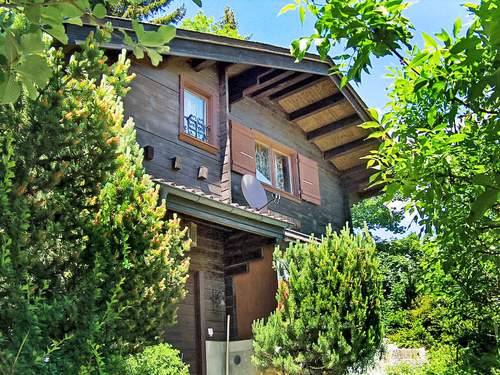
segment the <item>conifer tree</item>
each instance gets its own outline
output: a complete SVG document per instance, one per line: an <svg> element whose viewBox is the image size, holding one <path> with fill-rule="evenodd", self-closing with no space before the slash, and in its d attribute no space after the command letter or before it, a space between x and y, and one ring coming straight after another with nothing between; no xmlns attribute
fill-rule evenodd
<svg viewBox="0 0 500 375"><path fill-rule="evenodd" d="M236 39L247 40L252 36L244 36L239 33L239 25L233 10L228 6L226 6L222 17L217 21L215 21L214 17L208 16L201 11L198 11L192 18L184 19L180 27L182 29L195 31L214 34L217 35L224 36Z"/></svg>
<svg viewBox="0 0 500 375"><path fill-rule="evenodd" d="M140 1L130 0L120 0L111 5L110 5L108 10L110 15L150 22L160 24L176 24L186 15L186 9L184 5L176 8L170 12L168 11L174 0L144 0Z"/></svg>
<svg viewBox="0 0 500 375"><path fill-rule="evenodd" d="M0 106L0 373L27 374L70 374L103 372L114 356L133 352L160 341L168 325L174 321L178 301L183 297L189 261L184 255L189 245L178 219L166 220L165 206L158 202L159 192L142 168L142 151L136 143L133 123L130 119L124 125L122 99L132 78L127 72L129 65L124 54L109 67L104 54L90 38L82 51L73 54L68 62L61 50L51 49L46 56L53 73L48 86L33 100L23 95L15 104Z"/></svg>
<svg viewBox="0 0 500 375"><path fill-rule="evenodd" d="M273 368L287 374L344 374L349 369L362 369L371 361L382 342L381 307L382 290L381 279L377 271L378 265L375 256L375 245L367 232L354 236L346 228L338 235L329 226L320 243L313 241L309 243L292 243L284 252L277 248L274 254L275 264L280 280L277 296L278 308L267 320L256 321L253 326L254 342L254 363L261 368Z"/></svg>

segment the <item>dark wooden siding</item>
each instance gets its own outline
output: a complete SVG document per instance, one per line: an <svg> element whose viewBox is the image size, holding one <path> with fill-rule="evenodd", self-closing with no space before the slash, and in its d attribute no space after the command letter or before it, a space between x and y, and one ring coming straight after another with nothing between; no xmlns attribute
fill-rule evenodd
<svg viewBox="0 0 500 375"><path fill-rule="evenodd" d="M208 193L217 195L221 194L221 179L223 155L220 151L216 156L178 139L179 131L179 82L181 73L197 84L219 92L219 73L216 67L211 67L199 72L194 72L186 61L178 58L169 58L161 67L155 68L145 61L134 61L130 71L137 74L131 85L131 90L124 100L125 115L133 117L136 126L138 143L142 146L153 145L155 155L153 160L145 162L146 170L155 177L162 178L191 187L197 187ZM204 180L197 180L198 170L202 165L208 168L208 178ZM171 168L171 161L173 157L181 157L181 170L176 171ZM215 121L220 124L221 120L225 122L225 117L218 116L221 108L217 108ZM217 138L221 144L220 136L225 137L225 128L222 134L217 134Z"/></svg>
<svg viewBox="0 0 500 375"><path fill-rule="evenodd" d="M300 224L300 231L307 234L313 233L318 235L324 232L325 227L329 222L337 230L342 227L347 219L346 208L348 204L340 181L331 163L327 162L318 148L306 140L304 133L298 126L286 120L283 116L264 107L252 100L246 98L231 106L230 118L258 131L305 156L318 162L321 199L321 206L303 201L299 203L282 197L278 205L271 204L270 209L298 220ZM241 174L232 172L232 197L234 202L246 204L240 188Z"/></svg>
<svg viewBox="0 0 500 375"><path fill-rule="evenodd" d="M200 355L198 347L196 312L196 295L194 279L194 272L202 270L204 277L204 300L205 310L203 326L207 329L212 328L214 332L214 337L205 339L221 341L225 340L226 334L226 307L213 303L214 290L224 295L225 290L224 273L224 242L225 232L217 228L197 222L198 246L191 249L188 256L191 258L190 275L187 286L188 294L179 307L177 324L168 329L165 336L165 340L181 351L184 361L190 365L190 374L198 374L198 359ZM200 332L206 336L208 332Z"/></svg>

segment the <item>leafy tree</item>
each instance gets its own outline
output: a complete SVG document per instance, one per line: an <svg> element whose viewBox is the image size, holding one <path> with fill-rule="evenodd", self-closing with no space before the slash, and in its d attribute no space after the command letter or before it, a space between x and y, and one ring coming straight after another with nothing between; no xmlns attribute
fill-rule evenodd
<svg viewBox="0 0 500 375"><path fill-rule="evenodd" d="M352 225L354 228L361 229L366 225L370 230L383 229L396 234L403 233L405 228L401 225L405 211L402 208L398 209L394 208L387 204L386 198L381 195L362 200L354 204L351 210L352 214Z"/></svg>
<svg viewBox="0 0 500 375"><path fill-rule="evenodd" d="M495 335L498 344L500 263L498 247L500 172L500 146L498 134L500 100L498 84L500 80L500 35L498 25L500 10L498 0L484 0L477 4L464 4L474 19L465 31L459 19L454 23L452 32L442 31L433 37L424 33L425 46L421 48L411 43L413 25L402 15L409 2L386 0L327 0L321 4L305 1L311 11L317 18L315 34L295 41L292 48L295 55L300 59L313 41L324 58L336 46L345 47L346 54L334 57L339 63L339 71L345 74L343 84L350 79L360 80L362 71L370 71L372 57L392 55L400 59L401 67L390 70L394 81L386 114L380 118L373 110L374 121L366 123L363 127L375 129L371 136L382 140L379 150L371 156L367 164L379 170L372 179L373 184L383 184L389 200L397 193L410 202L411 211L417 211L420 223L437 244L434 260L457 288L458 294L446 289L455 302L454 307L461 305L467 308L454 310L466 319L471 311L483 321L487 328L482 327L480 342ZM301 15L305 12L301 4Z"/></svg>
<svg viewBox="0 0 500 375"><path fill-rule="evenodd" d="M238 26L233 10L229 7L225 7L223 17L217 22L215 22L214 18L206 15L200 10L193 18L184 20L180 26L181 29L191 30L196 31L229 37L237 39L248 40L251 36L244 36L239 33Z"/></svg>
<svg viewBox="0 0 500 375"><path fill-rule="evenodd" d="M136 142L132 119L123 124L122 98L132 77L127 72L129 65L123 53L114 64L108 66L105 55L90 38L82 52L74 53L67 62L61 49L51 49L46 57L51 73L49 82L34 101L24 94L15 104L0 105L0 372L30 374L61 373L69 374L101 372L113 356L137 351L159 340L168 325L175 320L177 302L184 296L188 262L184 255L189 245L177 219L165 220L165 204L158 205L158 189L144 172L142 165L142 152Z"/></svg>
<svg viewBox="0 0 500 375"><path fill-rule="evenodd" d="M174 22L182 12L161 17L157 14L167 5L166 0L151 2L147 0L137 5L133 0L60 0L27 2L23 0L0 0L0 104L13 103L19 98L22 89L26 90L31 100L37 97L37 90L45 88L50 78L51 70L44 55L46 38L57 43L67 44L68 38L65 28L66 24L81 25L84 17L95 23L97 28L101 29L109 34L114 33L123 37L124 43L130 47L137 58L142 58L146 52L156 66L162 59L161 54L168 52L167 44L175 35L175 28L170 25L164 25L153 31L145 31L143 26L136 19L132 22L133 32L120 27L113 27L110 22L103 23L99 20L106 17L107 11L106 7L111 8L114 13L128 16L141 19L152 16L159 23ZM200 7L202 0L193 0Z"/></svg>
<svg viewBox="0 0 500 375"><path fill-rule="evenodd" d="M119 0L113 4L110 4L108 14L131 19L136 19L142 21L146 21L159 24L177 24L186 15L186 9L184 5L178 7L171 12L168 12L168 8L170 7L173 0L147 0L138 2L133 0Z"/></svg>
<svg viewBox="0 0 500 375"><path fill-rule="evenodd" d="M382 341L381 303L382 289L375 252L375 246L367 231L362 234L354 236L345 228L340 234L335 234L329 226L320 243L313 241L309 243L293 243L283 252L277 248L274 255L275 262L278 273L281 278L277 295L278 309L266 320L256 321L253 326L254 342L254 361L260 368L274 368L290 374L306 374L345 373L348 368L362 368L370 362Z"/></svg>

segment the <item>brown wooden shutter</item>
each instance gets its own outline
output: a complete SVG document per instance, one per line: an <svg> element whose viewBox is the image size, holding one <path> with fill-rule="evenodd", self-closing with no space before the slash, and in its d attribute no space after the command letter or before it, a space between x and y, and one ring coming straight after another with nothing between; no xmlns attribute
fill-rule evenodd
<svg viewBox="0 0 500 375"><path fill-rule="evenodd" d="M242 174L250 174L255 175L256 168L255 159L255 142L254 135L252 130L238 123L231 121L231 146L232 168L235 171Z"/></svg>
<svg viewBox="0 0 500 375"><path fill-rule="evenodd" d="M319 175L318 166L317 162L306 157L302 155L298 155L299 180L301 197L304 200L315 204L320 205L321 201L320 192Z"/></svg>

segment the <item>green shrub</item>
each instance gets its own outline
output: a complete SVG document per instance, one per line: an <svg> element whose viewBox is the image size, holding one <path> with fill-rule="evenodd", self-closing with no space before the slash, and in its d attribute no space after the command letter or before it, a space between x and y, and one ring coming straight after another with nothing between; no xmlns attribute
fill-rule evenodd
<svg viewBox="0 0 500 375"><path fill-rule="evenodd" d="M381 305L382 293L381 279L378 273L378 263L375 257L375 244L367 232L354 236L346 228L338 235L329 226L320 243L312 241L308 243L293 242L283 253L278 247L274 255L276 268L281 279L277 296L278 308L267 320L256 321L253 326L254 340L254 363L261 368L275 368L289 374L305 374L344 373L348 368L357 367L362 368L372 360L382 341Z"/></svg>
<svg viewBox="0 0 500 375"><path fill-rule="evenodd" d="M153 346L147 347L143 352L130 357L126 361L126 372L122 375L189 375L189 367L181 360L179 351L173 348L168 344L160 344Z"/></svg>
<svg viewBox="0 0 500 375"><path fill-rule="evenodd" d="M387 375L496 375L500 374L500 364L498 356L496 352L484 353L479 357L465 349L458 349L447 345L443 345L428 351L428 360L426 364L413 366L406 364L402 364L391 367L387 369Z"/></svg>
<svg viewBox="0 0 500 375"><path fill-rule="evenodd" d="M133 121L124 122L122 99L132 78L128 73L129 63L123 53L113 65L108 65L105 56L92 38L68 59L61 49L53 49L45 55L52 70L52 79L35 100L23 94L17 103L0 106L0 374L53 374L102 373L103 366L115 355L134 353L146 346L156 344L168 325L175 320L178 303L184 295L189 262L184 255L189 246L178 219L166 220L166 206L159 201L159 189L145 173L142 163L142 151L136 142Z"/></svg>

